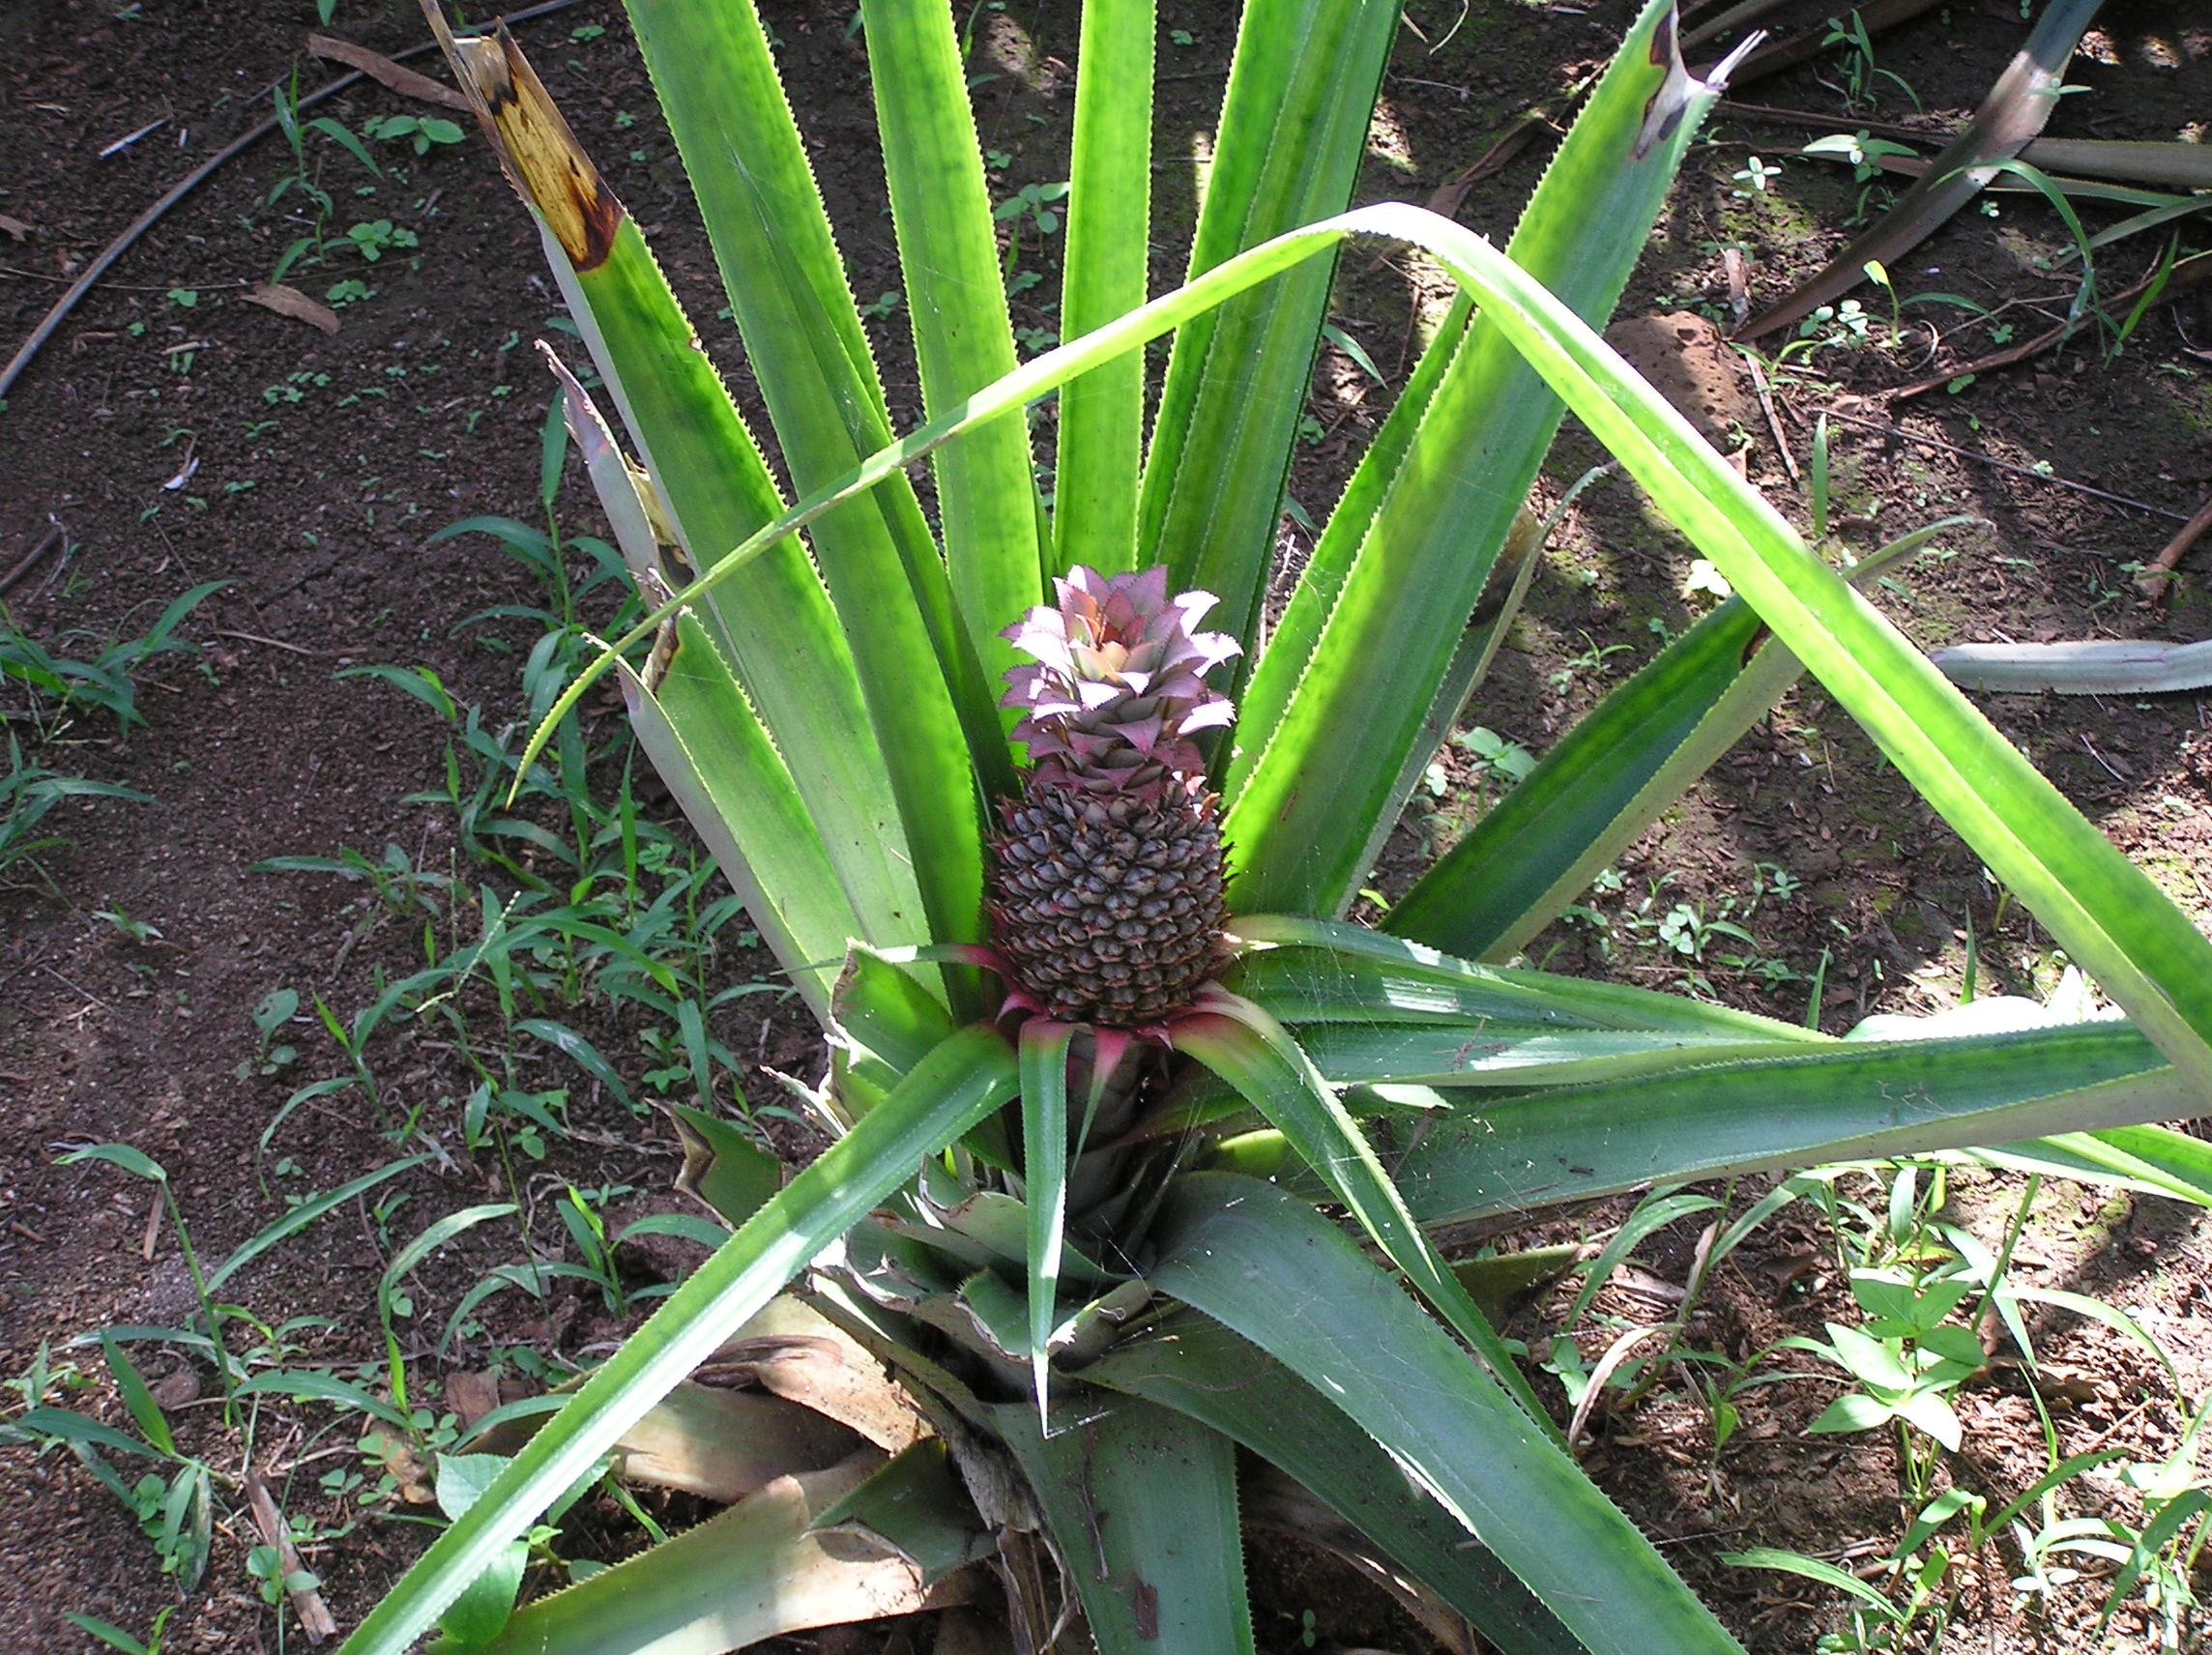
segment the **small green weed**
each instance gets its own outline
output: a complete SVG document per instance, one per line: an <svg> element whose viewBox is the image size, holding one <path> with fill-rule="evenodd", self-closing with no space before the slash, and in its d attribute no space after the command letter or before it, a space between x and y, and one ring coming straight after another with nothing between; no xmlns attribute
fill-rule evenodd
<svg viewBox="0 0 2212 1655"><path fill-rule="evenodd" d="M100 1618L74 1611L66 1611L64 1618L103 1644L126 1655L161 1655L163 1630L176 1609L167 1605L158 1612L147 1638L142 1640L120 1627Z"/></svg>
<svg viewBox="0 0 2212 1655"><path fill-rule="evenodd" d="M414 249L421 245L415 232L395 225L390 218L354 223L345 233L345 240L364 260L370 263L378 262L390 251Z"/></svg>
<svg viewBox="0 0 2212 1655"><path fill-rule="evenodd" d="M566 428L549 423L542 481L546 528L504 517L468 518L433 537L484 533L538 580L540 604L502 604L468 617L457 626L496 645L485 625L517 619L542 631L522 669L525 719L494 728L480 707L460 703L429 669L382 665L353 671L412 696L450 732L441 784L409 799L445 807L457 829L448 869L425 866L394 845L376 859L350 848L334 857L279 857L257 865L263 871L332 873L366 885L347 951L377 927L395 922L418 929L422 965L378 986L371 1002L343 1019L318 1000L314 1008L351 1070L297 1089L276 1113L263 1136L264 1151L298 1108L341 1093L360 1092L396 1143L415 1131L423 1104L404 1118L387 1117L373 1067L378 1039L403 1023L437 1022L472 1076L465 1093L436 1106L458 1109L462 1144L499 1156L516 1205L523 1202L510 1155L536 1162L571 1131L568 1087L548 1084L536 1065L550 1056L628 1111L646 1109L633 1085L577 1022L572 1007L618 1018L651 1063L643 1082L655 1094L687 1090L709 1109L745 1066L710 1029L715 1011L744 997L789 993L776 983L726 981L720 951L754 943L736 895L712 891L714 868L690 843L642 812L632 787L633 741L625 724L597 744L572 720L544 760L520 769L521 737L597 644L579 613L620 570L619 555L601 539L562 535L550 508L566 453ZM610 628L619 631L637 611L626 581ZM461 857L499 883L463 873ZM582 1221L571 1204L563 1222Z"/></svg>
<svg viewBox="0 0 2212 1655"><path fill-rule="evenodd" d="M993 208L993 218L1009 226L1003 270L1009 293L1022 291L1041 280L1041 273L1021 269L1025 226L1034 231L1038 252L1041 258L1049 240L1061 229L1065 210L1059 205L1068 194L1069 184L1062 182L1045 184L1030 183Z"/></svg>
<svg viewBox="0 0 2212 1655"><path fill-rule="evenodd" d="M456 122L440 117L420 117L412 115L380 115L371 117L363 125L363 134L372 140L408 144L417 157L427 155L433 147L457 145L463 141L463 130Z"/></svg>
<svg viewBox="0 0 2212 1655"><path fill-rule="evenodd" d="M13 683L27 691L23 711L0 706L0 719L27 718L43 742L61 734L57 720L88 708L105 711L124 727L146 722L137 708L132 674L153 657L172 652L197 655L197 648L177 633L195 607L231 583L216 580L194 586L170 602L143 635L106 638L88 660L56 654L22 631L0 610L0 684ZM64 644L86 634L73 633L63 639Z"/></svg>
<svg viewBox="0 0 2212 1655"><path fill-rule="evenodd" d="M1583 675L1602 676L1606 669L1606 663L1615 655L1630 652L1632 646L1626 644L1599 645L1586 632L1582 635L1586 646L1584 651L1563 660L1560 666L1548 675L1548 682L1554 690L1563 693L1571 692Z"/></svg>
<svg viewBox="0 0 2212 1655"><path fill-rule="evenodd" d="M2012 1583L2022 1605L2052 1600L2078 1583L2102 1586L2101 1633L2123 1603L2139 1595L2151 1617L2155 1649L2179 1650L2201 1626L2192 1574L2204 1542L2212 1496L2195 1464L2207 1405L2200 1405L2183 1425L2181 1445L2164 1462L2130 1464L2116 1447L2061 1455L2056 1429L2037 1388L2029 1388L2047 1444L2045 1471L2026 1488L1999 1505L1965 1481L1966 1430L1953 1402L1961 1387L1989 1365L1979 1328L1993 1318L2005 1328L2031 1373L2037 1360L2021 1306L2033 1300L2107 1324L2152 1353L2174 1376L2163 1348L2125 1312L2077 1292L2026 1287L2008 1270L2041 1185L2030 1176L1995 1251L1946 1217L1948 1167L1906 1162L1894 1168L1832 1168L1799 1179L1823 1208L1861 1320L1856 1325L1829 1321L1827 1339L1789 1338L1776 1348L1803 1350L1843 1371L1848 1386L1809 1427L1812 1432L1849 1434L1894 1426L1898 1434L1901 1497L1911 1521L1872 1580L1821 1559L1763 1547L1731 1555L1725 1561L1789 1573L1835 1587L1850 1599L1848 1623L1816 1645L1825 1655L1872 1655L1938 1648L1959 1613L1971 1560L2002 1537L2021 1558ZM2066 1516L2058 1502L2069 1484L2099 1479L2132 1491L2143 1514L2139 1524L2114 1516L2115 1502L2097 1495L2098 1516ZM1841 1193L1846 1178L1870 1177L1873 1200L1853 1200ZM1945 1464L1952 1468L1949 1486L1937 1487Z"/></svg>
<svg viewBox="0 0 2212 1655"><path fill-rule="evenodd" d="M65 835L44 829L46 817L67 798L120 798L151 803L152 796L128 787L54 772L26 758L13 733L8 736L7 769L0 773L0 883L7 883L17 869L44 874L38 857L70 843Z"/></svg>
<svg viewBox="0 0 2212 1655"><path fill-rule="evenodd" d="M44 825L56 808L69 798L121 798L148 802L152 796L129 787L61 772L46 763L46 755L66 740L76 719L88 711L104 712L122 729L146 722L137 705L134 674L150 657L174 651L196 654L196 648L176 635L192 609L228 583L218 581L197 585L169 603L146 634L104 640L88 660L57 653L26 634L0 608L0 687L15 692L0 708L0 727L7 730L7 764L0 775L0 881L17 870L44 873L39 857L69 842ZM19 722L32 736L28 752L15 730Z"/></svg>
<svg viewBox="0 0 2212 1655"><path fill-rule="evenodd" d="M1876 101L1878 81L1887 80L1906 95L1917 111L1922 107L1913 87L1896 73L1877 67L1869 30L1855 8L1846 19L1828 18L1829 32L1820 44L1824 47L1839 47L1841 85L1823 80L1844 97L1848 108L1870 107Z"/></svg>
<svg viewBox="0 0 2212 1655"><path fill-rule="evenodd" d="M1451 737L1452 744L1466 752L1476 774L1480 777L1508 786L1525 778L1535 768L1536 758L1525 745L1502 737L1486 727L1478 725Z"/></svg>
<svg viewBox="0 0 2212 1655"><path fill-rule="evenodd" d="M260 1037L257 1053L238 1064L235 1072L239 1080L276 1075L289 1067L297 1060L297 1049L291 1043L277 1043L276 1036L298 1014L300 1000L298 992L287 987L272 991L260 1001L250 1015Z"/></svg>
<svg viewBox="0 0 2212 1655"><path fill-rule="evenodd" d="M306 210L306 232L289 243L275 264L270 280L277 283L299 263L319 264L325 248L324 233L335 209L334 197L321 181L321 156L310 157L306 138L312 132L336 144L381 183L384 171L357 134L331 117L321 116L301 120L296 73L292 79L272 89L276 121L291 154L291 169L276 180L263 200L263 210L273 210L295 196Z"/></svg>

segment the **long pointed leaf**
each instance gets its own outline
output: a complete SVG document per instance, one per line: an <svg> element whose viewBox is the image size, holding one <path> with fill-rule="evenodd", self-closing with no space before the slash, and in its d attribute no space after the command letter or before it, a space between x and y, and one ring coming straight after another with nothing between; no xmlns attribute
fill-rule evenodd
<svg viewBox="0 0 2212 1655"><path fill-rule="evenodd" d="M1100 1655L1249 1655L1254 1648L1238 1531L1234 1456L1229 1441L1188 1417L1137 1398L1087 1393L1081 1408L1056 1408L1043 1428L1028 1404L999 1404L993 1411L1007 1446L1025 1472L1077 1589Z"/></svg>
<svg viewBox="0 0 2212 1655"><path fill-rule="evenodd" d="M882 394L815 183L753 7L712 0L665 0L630 8L640 45L693 185L732 305L798 491L815 490L890 439ZM931 939L980 941L981 822L973 778L976 769L995 784L1011 781L1004 729L966 631L956 619L944 564L909 482L904 478L825 514L812 529L813 545L848 641L898 809ZM788 750L789 739L772 715L767 722Z"/></svg>
<svg viewBox="0 0 2212 1655"><path fill-rule="evenodd" d="M1409 799L1425 777L1438 750L1452 734L1476 686L1483 681L1518 617L1536 567L1544 530L1526 508L1519 513L1492 569L1484 594L1453 650L1443 677L1371 825L1356 864L1366 869L1375 866Z"/></svg>
<svg viewBox="0 0 2212 1655"><path fill-rule="evenodd" d="M901 1078L953 1031L953 1025L942 1002L894 959L865 945L850 948L833 996L831 1025L836 1033L854 1040L891 1066Z"/></svg>
<svg viewBox="0 0 2212 1655"><path fill-rule="evenodd" d="M1012 369L1016 361L988 194L948 0L862 0L872 83L926 413L935 415ZM1035 485L1026 421L1011 414L934 457L938 499L950 587L985 682L994 685L1020 657L1000 633L1041 598Z"/></svg>
<svg viewBox="0 0 2212 1655"><path fill-rule="evenodd" d="M705 626L686 614L671 622L676 648L652 690L626 664L622 682L634 732L657 771L744 903L748 916L818 1018L823 1014L847 942L868 930L846 897L847 890L788 769Z"/></svg>
<svg viewBox="0 0 2212 1655"><path fill-rule="evenodd" d="M2212 685L2212 641L2179 644L2149 640L2097 640L2081 642L2017 645L1961 645L1929 652L1931 660L1953 682L1976 690L2013 693L2128 694L2171 693Z"/></svg>
<svg viewBox="0 0 2212 1655"><path fill-rule="evenodd" d="M972 426L1043 392L1347 233L1388 234L1429 248L1468 286L1586 423L1621 460L1911 781L2050 927L2058 941L2192 1077L2201 1095L2212 1092L2212 946L2151 881L2111 846L1881 617L1801 543L1790 527L1589 329L1480 238L1419 209L1387 204L1345 215L1257 247L1101 331L1033 361L925 428L871 457L845 480L798 505L724 561L733 570L793 529ZM601 668L595 666L558 698L548 720L567 711ZM655 613L622 642L634 644L660 617Z"/></svg>
<svg viewBox="0 0 2212 1655"><path fill-rule="evenodd" d="M1089 0L1082 12L1062 295L1062 327L1069 337L1090 331L1143 304L1147 295L1150 191L1150 133L1155 20L1153 0ZM1059 573L1080 563L1109 574L1136 567L1136 509L1143 453L1144 362L1132 353L1069 384L1061 396L1055 495L1053 561Z"/></svg>
<svg viewBox="0 0 2212 1655"><path fill-rule="evenodd" d="M1288 1021L1485 1021L1554 1026L1678 1031L1761 1042L1825 1042L1828 1036L1754 1013L1630 986L1470 963L1413 942L1342 922L1272 915L1240 916L1233 924L1239 939L1278 945L1245 955L1228 980Z"/></svg>
<svg viewBox="0 0 2212 1655"><path fill-rule="evenodd" d="M1184 1016L1171 1029L1171 1041L1241 1092L1287 1139L1424 1297L1474 1350L1499 1383L1535 1422L1549 1430L1552 1424L1489 1321L1418 1227L1367 1140L1329 1087L1280 1025L1259 1006L1222 994L1212 1002L1217 1010Z"/></svg>
<svg viewBox="0 0 2212 1655"><path fill-rule="evenodd" d="M1721 1060L1774 1055L1775 1042L1746 1042L1739 1037L1710 1032L1573 1031L1478 1022L1470 1024L1413 1025L1333 1023L1300 1027L1296 1037L1318 1070L1333 1083L1526 1088L1532 1085L1562 1085L1693 1067Z"/></svg>
<svg viewBox="0 0 2212 1655"><path fill-rule="evenodd" d="M1179 1179L1162 1209L1157 1237L1162 1259L1147 1276L1156 1289L1197 1308L1278 1358L1354 1419L1528 1585L1539 1600L1597 1655L1683 1655L1738 1648L1625 1517L1590 1484L1562 1449L1518 1409L1409 1298L1390 1291L1350 1237L1304 1204L1264 1183L1217 1173ZM1296 1292L1253 1292L1254 1282L1296 1283Z"/></svg>
<svg viewBox="0 0 2212 1655"><path fill-rule="evenodd" d="M1176 336L1147 460L1139 518L1139 563L1168 565L1172 590L1204 589L1222 599L1210 623L1238 639L1251 660L1263 585L1271 556L1294 430L1307 401L1314 353L1331 284L1333 260L1323 259L1186 326ZM1193 277L1283 231L1343 209L1356 180L1379 82L1398 23L1388 5L1330 0L1253 0L1244 9L1189 266Z"/></svg>
<svg viewBox="0 0 2212 1655"><path fill-rule="evenodd" d="M1034 1018L1024 1026L1019 1044L1027 1227L1029 1342L1040 1428L1046 1423L1048 1369L1066 1217L1067 1117L1067 1058L1075 1026Z"/></svg>
<svg viewBox="0 0 2212 1655"><path fill-rule="evenodd" d="M1612 828L1631 823L1639 833L1672 799L1644 798L1677 754L1703 759L1697 737L1707 728L1724 732L1730 746L1802 670L1779 644L1757 645L1762 624L1749 606L1732 599L1691 628L1585 718L1394 906L1384 922L1387 929L1472 959L1507 957L1587 885L1611 855L1585 868L1600 849L1613 853Z"/></svg>
<svg viewBox="0 0 2212 1655"><path fill-rule="evenodd" d="M1349 481L1259 660L1239 692L1237 739L1221 771L1225 797L1235 798L1269 742L1349 576L1355 554L1419 430L1437 392L1451 367L1474 312L1472 300L1457 294Z"/></svg>
<svg viewBox="0 0 2212 1655"><path fill-rule="evenodd" d="M1794 656L1762 636L1750 609L1733 597L1673 642L1632 679L1610 693L1390 911L1383 927L1470 958L1504 959L1541 930L1763 714L1802 671ZM1965 519L1946 518L1901 537L1847 571L1861 588L1897 559Z"/></svg>
<svg viewBox="0 0 2212 1655"><path fill-rule="evenodd" d="M1263 721L1237 729L1238 745L1258 756L1224 814L1224 838L1237 851L1228 895L1234 909L1341 914L1371 866L1363 857L1512 525L1565 407L1485 309L1460 336L1447 330L1432 347L1452 359L1384 488L1348 490L1353 514L1324 533L1317 591L1336 590L1324 619L1309 612L1289 631L1293 648L1279 657L1272 648L1257 668ZM1651 0L1593 94L1523 216L1509 256L1584 320L1602 326L1641 254L1678 160L1718 89L1689 79L1674 49L1672 3ZM1380 464L1394 458L1387 444L1375 450Z"/></svg>
<svg viewBox="0 0 2212 1655"><path fill-rule="evenodd" d="M811 1260L912 1175L914 1167L1012 1096L1017 1083L1013 1054L994 1031L975 1027L950 1035L885 1102L801 1172L688 1278L583 1386L574 1401L544 1426L467 1512L445 1531L348 1639L340 1655L398 1655L542 1509L620 1439L623 1433Z"/></svg>
<svg viewBox="0 0 2212 1655"><path fill-rule="evenodd" d="M2096 1131L2069 1132L2036 1140L1967 1151L1969 1157L2018 1171L2057 1174L2083 1181L2124 1187L2203 1206L2212 1206L2212 1143L2157 1124L2139 1124Z"/></svg>
<svg viewBox="0 0 2212 1655"><path fill-rule="evenodd" d="M694 568L702 568L777 513L780 503L771 478L713 367L692 343L692 330L635 225L598 178L512 41L451 37L433 4L430 11L461 85L468 90L516 186L540 217L546 256L635 445L662 487ZM914 941L922 935L917 888L890 786L846 643L820 579L798 542L786 540L733 575L727 588L699 594L739 652L736 670L795 766L793 779L830 848L844 889L870 936L885 942Z"/></svg>
<svg viewBox="0 0 2212 1655"><path fill-rule="evenodd" d="M2162 1061L2155 1048L2126 1025L2103 1022L1981 1036L1879 1043L1846 1041L1793 1055L1732 1062L1654 1077L1505 1096L1438 1091L1432 1101L1459 1118L1429 1119L1395 1165L1397 1180L1415 1218L1427 1225L1611 1192L1656 1180L1676 1181L1759 1170L1904 1154L2171 1118L2201 1107L2186 1077Z"/></svg>
<svg viewBox="0 0 2212 1655"><path fill-rule="evenodd" d="M1085 1381L1139 1395L1198 1419L1285 1470L1358 1527L1407 1573L1437 1591L1488 1640L1512 1655L1581 1655L1582 1648L1486 1547L1470 1546L1460 1521L1333 1402L1246 1339L1201 1314L1184 1312L1145 1330L1082 1371Z"/></svg>

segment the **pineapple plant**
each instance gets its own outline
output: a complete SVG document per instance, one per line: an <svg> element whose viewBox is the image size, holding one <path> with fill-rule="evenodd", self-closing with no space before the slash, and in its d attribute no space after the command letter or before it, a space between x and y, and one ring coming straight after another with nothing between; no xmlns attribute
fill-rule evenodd
<svg viewBox="0 0 2212 1655"><path fill-rule="evenodd" d="M1055 583L1059 603L1037 606L1004 635L1035 661L1010 669L1003 705L1022 711L1011 738L1026 744L1031 766L1019 799L1001 802L1001 825L987 844L994 864L986 898L993 938L1012 984L1030 1007L1052 1018L1121 1029L1151 1028L1185 1008L1229 961L1218 796L1210 791L1193 733L1229 724L1232 703L1204 683L1204 674L1240 652L1228 635L1192 629L1217 600L1197 591L1168 598L1166 566L1109 577L1079 564Z"/></svg>
<svg viewBox="0 0 2212 1655"><path fill-rule="evenodd" d="M714 1651L809 1625L995 1596L1016 1647L1136 1655L1252 1651L1239 1519L1282 1516L1393 1582L1441 1640L1525 1651L1731 1651L1734 1640L1576 1463L1484 1309L1483 1263L1442 1258L1440 1227L1646 1183L1985 1143L2052 1168L2156 1161L2156 1120L2203 1112L2212 1093L2212 945L1597 336L1725 71L1685 72L1668 0L1642 9L1504 248L1405 204L1347 208L1399 8L1372 0L1246 0L1185 283L1148 295L1153 10L1142 0L1090 0L1080 44L1060 347L1018 362L955 19L946 0L861 0L922 393L923 423L898 439L752 0L629 0L630 17L695 189L789 481L773 475L644 243L505 34L440 37L529 210L616 417L565 377L568 421L650 617L558 700L531 751L601 673L618 674L637 735L826 1031L833 1057L806 1101L834 1142L772 1194L715 1166L764 1152L715 1111L687 1110L687 1178L731 1234L535 1434L350 1638L343 1655L397 1655L443 1616L452 1649ZM1852 1041L1702 1002L1531 971L1513 956L1796 680L1809 669L2134 1021L2046 1027L2025 1013ZM1569 406L1738 594L1617 688L1374 929L1343 922L1374 853L1513 620L1534 550L1522 508ZM1416 246L1460 288L1261 643L1285 477L1340 247L1359 236ZM518 1536L577 1479L688 1432L703 1452L741 1429L703 1364L851 1430L846 1459L719 1491L725 1514L501 1622L521 1576ZM1021 410L1062 393L1050 508ZM1204 678L1241 652L1247 668L1233 710ZM1164 377L1149 397L1142 346L1174 331ZM786 1370L835 1348L844 1379ZM905 472L934 468L934 521Z"/></svg>

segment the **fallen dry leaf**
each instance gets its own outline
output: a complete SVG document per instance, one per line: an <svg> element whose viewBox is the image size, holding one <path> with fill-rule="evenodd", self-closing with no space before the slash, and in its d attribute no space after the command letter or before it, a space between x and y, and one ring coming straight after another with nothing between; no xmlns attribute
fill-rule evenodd
<svg viewBox="0 0 2212 1655"><path fill-rule="evenodd" d="M446 1408L456 1416L456 1423L464 1434L473 1428L477 1421L502 1404L499 1376L487 1371L456 1371L448 1372L444 1379L443 1393Z"/></svg>
<svg viewBox="0 0 2212 1655"><path fill-rule="evenodd" d="M0 214L0 232L6 232L13 240L21 241L34 232L35 226L6 214Z"/></svg>
<svg viewBox="0 0 2212 1655"><path fill-rule="evenodd" d="M263 283L247 289L242 297L247 302L306 323L327 334L335 334L340 330L340 320L334 310L296 288L284 284Z"/></svg>
<svg viewBox="0 0 2212 1655"><path fill-rule="evenodd" d="M200 1386L196 1371L187 1364L151 1384L150 1392L157 1404L164 1410L182 1408L197 1400L200 1393Z"/></svg>
<svg viewBox="0 0 2212 1655"><path fill-rule="evenodd" d="M409 1505L427 1505L435 1503L436 1496L432 1481L432 1467L425 1466L409 1443L400 1438L390 1426L380 1423L368 1427L361 1439L364 1453L380 1463L393 1478L402 1500Z"/></svg>
<svg viewBox="0 0 2212 1655"><path fill-rule="evenodd" d="M306 43L309 53L355 68L393 90L410 98L468 113L472 108L463 94L364 46L331 35L311 34Z"/></svg>
<svg viewBox="0 0 2212 1655"><path fill-rule="evenodd" d="M1502 170L1548 122L1540 111L1530 111L1524 114L1472 163L1448 179L1432 192L1425 204L1428 210L1447 218L1455 216L1462 199L1470 186Z"/></svg>

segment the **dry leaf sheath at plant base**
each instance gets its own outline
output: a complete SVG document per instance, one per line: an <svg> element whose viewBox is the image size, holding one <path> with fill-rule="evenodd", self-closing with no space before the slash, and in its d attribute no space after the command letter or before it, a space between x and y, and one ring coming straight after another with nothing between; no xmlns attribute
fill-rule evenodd
<svg viewBox="0 0 2212 1655"><path fill-rule="evenodd" d="M601 671L619 673L637 735L830 1036L830 1071L807 1100L835 1142L779 1190L715 1205L733 1234L534 1434L354 1634L345 1655L394 1655L444 1616L452 1648L687 1651L913 1607L942 1588L1001 1604L1015 1646L1163 1655L1254 1651L1240 1532L1239 1463L1264 1462L1302 1489L1311 1535L1379 1567L1441 1641L1530 1655L1728 1651L1734 1641L1566 1451L1435 1226L1653 1181L2117 1126L2200 1112L2212 1064L2212 946L1593 334L1615 305L1713 90L1681 68L1668 5L1645 6L1565 137L1506 249L1399 203L1347 211L1398 10L1367 0L1253 0L1243 10L1184 285L1148 297L1151 107L1153 14L1133 0L1085 6L1067 197L1062 347L1019 363L957 21L944 0L862 0L861 17L924 408L901 441L761 21L744 0L632 0L630 19L688 172L786 476L772 474L631 220L506 39L451 38L453 67L530 208L612 413L567 379L568 417L650 617L559 701L538 740ZM2139 1023L1843 1040L1731 1008L1503 963L1784 694L1803 663ZM1342 922L1385 834L1513 623L1535 546L1522 508L1568 406L1740 593L1600 702L1392 913L1393 936ZM794 1278L813 1316L893 1379L930 1434L889 1442L827 1386L803 1402L874 1443L833 1503L795 1479L483 1632L515 1595L514 1545L540 1512L635 1437L697 1413L688 1376L789 1334ZM1261 640L1287 477L1341 242L1355 234L1417 245L1461 287ZM744 1150L738 1124L692 1110L692 1189ZM1062 396L1048 503L1022 410L1056 390ZM1154 397L1142 347L1175 334ZM928 461L934 515L906 469Z"/></svg>
<svg viewBox="0 0 2212 1655"><path fill-rule="evenodd" d="M994 864L986 898L994 940L1020 993L1050 1017L1125 1029L1150 1026L1184 1008L1228 961L1219 811L1191 733L1227 726L1234 713L1228 698L1207 688L1202 676L1240 651L1225 634L1191 630L1217 600L1203 592L1167 598L1165 566L1109 578L1079 565L1056 583L1058 606L1040 605L1005 635L1037 663L1011 669L1004 705L1023 710L1012 739L1026 743L1031 765L1021 799L1001 802L1002 828L988 842Z"/></svg>

